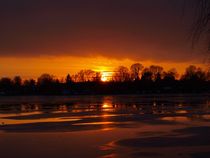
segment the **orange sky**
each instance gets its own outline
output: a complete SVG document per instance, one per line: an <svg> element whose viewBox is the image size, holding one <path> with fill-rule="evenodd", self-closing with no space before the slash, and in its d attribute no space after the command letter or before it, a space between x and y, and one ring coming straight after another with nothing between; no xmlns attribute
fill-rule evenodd
<svg viewBox="0 0 210 158"><path fill-rule="evenodd" d="M138 62L142 63L146 67L152 64L154 64L162 66L167 70L171 68L175 68L177 69L179 73L183 73L185 69L188 65L193 64L198 66L205 67L204 64L198 64L195 62L178 62L180 63L172 62L162 62L140 61L136 61L128 59L119 59L121 60L107 58L103 57L51 57L44 56L46 57L16 58L8 57L0 58L0 64L1 62L0 71L0 77L6 76L11 77L18 75L22 76L25 79L32 78L36 78L42 74L43 73L49 73L54 75L59 78L65 77L67 73L73 74L77 72L82 69L91 69L97 71L111 71L118 66L123 65L128 67L128 68L134 63Z"/></svg>
<svg viewBox="0 0 210 158"><path fill-rule="evenodd" d="M11 77L19 75L25 78L36 78L43 73L49 73L54 75L59 78L65 77L68 73L73 74L82 69L91 69L97 71L111 71L118 66L122 65L128 67L132 64L138 62L146 66L153 64L163 66L165 69L176 68L181 74L187 66L192 64L200 66L204 57L201 52L200 47L205 50L207 45L205 40L192 49L192 42L189 38L190 32L195 21L195 4L186 3L185 12L183 16L183 5L186 0L137 0L133 1L129 0L93 0L89 1L85 0L43 0L39 1L35 0L10 0L8 1L3 1L0 6L1 23L0 28L0 77L6 76Z"/></svg>

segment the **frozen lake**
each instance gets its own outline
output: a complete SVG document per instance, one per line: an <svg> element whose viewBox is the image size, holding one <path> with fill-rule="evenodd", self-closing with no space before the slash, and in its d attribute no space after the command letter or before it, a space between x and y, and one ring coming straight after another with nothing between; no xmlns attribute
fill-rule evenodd
<svg viewBox="0 0 210 158"><path fill-rule="evenodd" d="M102 96L47 96L15 97L0 97L0 157L5 158L82 158L135 158L137 157L144 158L205 158L210 157L210 95L206 94L195 95L187 95L178 94L174 95L136 95Z"/></svg>

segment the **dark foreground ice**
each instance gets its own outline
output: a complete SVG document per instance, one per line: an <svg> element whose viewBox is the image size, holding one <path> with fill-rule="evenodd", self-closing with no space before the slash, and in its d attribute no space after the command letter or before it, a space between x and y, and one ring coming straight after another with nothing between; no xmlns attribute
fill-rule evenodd
<svg viewBox="0 0 210 158"><path fill-rule="evenodd" d="M138 95L108 96L75 96L71 97L53 96L43 97L45 96L25 97L0 97L0 157L5 158L82 158L93 158L97 157L106 158L170 158L210 158L210 95L206 94L194 95L177 95Z"/></svg>

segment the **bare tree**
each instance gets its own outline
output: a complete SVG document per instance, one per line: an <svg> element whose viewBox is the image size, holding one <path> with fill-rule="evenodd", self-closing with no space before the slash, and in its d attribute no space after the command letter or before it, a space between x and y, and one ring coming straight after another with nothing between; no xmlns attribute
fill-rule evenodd
<svg viewBox="0 0 210 158"><path fill-rule="evenodd" d="M173 68L169 70L168 71L163 73L163 79L166 81L171 81L176 80L176 77L177 79L179 75L178 74L177 70L174 68Z"/></svg>
<svg viewBox="0 0 210 158"><path fill-rule="evenodd" d="M192 37L192 42L193 46L197 44L200 39L204 37L205 38L207 38L208 44L208 52L210 49L210 40L209 36L210 30L210 0L195 0L197 8L196 11L196 20L193 26Z"/></svg>
<svg viewBox="0 0 210 158"><path fill-rule="evenodd" d="M66 84L70 84L72 81L72 79L69 73L66 77L65 82L66 80Z"/></svg>
<svg viewBox="0 0 210 158"><path fill-rule="evenodd" d="M38 79L38 80L37 84L40 85L47 85L52 83L55 82L54 76L49 74L42 74Z"/></svg>
<svg viewBox="0 0 210 158"><path fill-rule="evenodd" d="M128 68L123 66L119 66L116 70L113 76L114 80L117 81L124 82L125 81L129 81L130 80L130 76L129 69Z"/></svg>
<svg viewBox="0 0 210 158"><path fill-rule="evenodd" d="M136 64L131 65L130 69L131 73L131 76L132 80L139 80L140 78L141 71L143 70L143 65L139 63L134 63Z"/></svg>
<svg viewBox="0 0 210 158"><path fill-rule="evenodd" d="M152 80L157 81L155 80L161 79L163 72L163 67L155 65L151 65L149 69L152 74Z"/></svg>
<svg viewBox="0 0 210 158"><path fill-rule="evenodd" d="M143 72L142 70L142 75L141 80L146 81L152 81L152 77L153 75L149 68L144 68Z"/></svg>
<svg viewBox="0 0 210 158"><path fill-rule="evenodd" d="M193 65L190 65L190 66L186 68L185 74L183 75L181 79L184 80L190 80L199 81L199 80L203 81L207 79L206 76L206 72L204 71L200 68Z"/></svg>
<svg viewBox="0 0 210 158"><path fill-rule="evenodd" d="M20 76L15 76L13 80L14 85L19 86L23 85L22 84L22 80Z"/></svg>
<svg viewBox="0 0 210 158"><path fill-rule="evenodd" d="M95 71L91 70L87 69L89 70L80 70L79 72L72 76L73 81L78 82L82 82L95 81L97 74Z"/></svg>

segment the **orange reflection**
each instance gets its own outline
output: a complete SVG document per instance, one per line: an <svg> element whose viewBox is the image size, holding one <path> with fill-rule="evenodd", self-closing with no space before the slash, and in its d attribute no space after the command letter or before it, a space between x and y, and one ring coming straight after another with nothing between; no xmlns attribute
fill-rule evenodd
<svg viewBox="0 0 210 158"><path fill-rule="evenodd" d="M185 110L177 110L176 113L179 114L184 114L189 113Z"/></svg>
<svg viewBox="0 0 210 158"><path fill-rule="evenodd" d="M104 96L102 107L104 109L113 109L113 102L112 104L113 98L109 96L105 97Z"/></svg>
<svg viewBox="0 0 210 158"><path fill-rule="evenodd" d="M111 103L104 103L102 106L102 111L106 112L104 111L109 112L110 112L114 110L114 109Z"/></svg>
<svg viewBox="0 0 210 158"><path fill-rule="evenodd" d="M182 122L186 122L191 120L187 117L181 116L173 116L171 117L165 117L161 118L161 120L165 121L169 121Z"/></svg>
<svg viewBox="0 0 210 158"><path fill-rule="evenodd" d="M76 123L72 125L103 125L116 124L116 122L110 122L106 121L108 122L95 122L81 123Z"/></svg>
<svg viewBox="0 0 210 158"><path fill-rule="evenodd" d="M105 103L104 103L102 107L103 108L105 109L113 107L109 104Z"/></svg>
<svg viewBox="0 0 210 158"><path fill-rule="evenodd" d="M68 107L65 105L61 105L57 108L59 109L55 109L57 110L51 113L67 113L68 111Z"/></svg>
<svg viewBox="0 0 210 158"><path fill-rule="evenodd" d="M205 119L210 119L210 114L206 114L206 115L201 116Z"/></svg>
<svg viewBox="0 0 210 158"><path fill-rule="evenodd" d="M27 119L19 120L5 119L1 119L1 122L5 124L4 125L20 124L36 123L42 123L57 122L69 122L78 121L82 119L74 118L69 119L55 118L43 118L41 119Z"/></svg>

